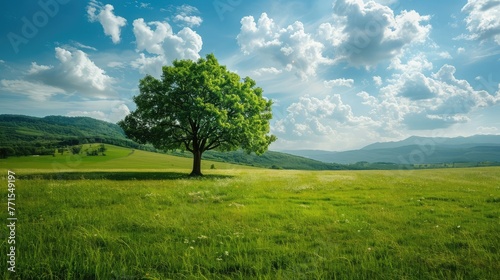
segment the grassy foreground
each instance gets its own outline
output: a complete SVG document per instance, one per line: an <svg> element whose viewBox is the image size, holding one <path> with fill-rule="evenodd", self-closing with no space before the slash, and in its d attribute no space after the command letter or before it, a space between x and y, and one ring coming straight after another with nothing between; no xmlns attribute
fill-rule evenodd
<svg viewBox="0 0 500 280"><path fill-rule="evenodd" d="M67 169L41 168L42 163L27 165L20 159L2 163L0 180L4 186L0 190L3 208L0 217L7 225L7 165L12 165L16 175L16 274L6 271L8 227L3 226L0 243L2 276L6 279L496 279L500 264L500 168L488 168L400 171L355 171L319 172L240 169L227 165L225 170L203 170L209 175L201 179L188 179L190 161L166 163L159 169L153 169L152 155L127 151L124 155L102 159L82 159L79 164ZM51 161L41 157L39 161Z"/></svg>

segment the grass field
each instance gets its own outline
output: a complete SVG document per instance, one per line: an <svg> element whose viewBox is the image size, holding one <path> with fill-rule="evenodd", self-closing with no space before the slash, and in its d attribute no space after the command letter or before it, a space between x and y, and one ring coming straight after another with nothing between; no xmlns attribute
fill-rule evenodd
<svg viewBox="0 0 500 280"><path fill-rule="evenodd" d="M67 160L68 156L24 158L16 158L0 161L2 185L0 193L4 207L7 199L7 168L16 171L16 248L17 254L16 273L12 274L4 268L1 273L7 279L498 279L500 264L500 168L445 169L409 171L337 171L317 172L250 169L216 162L217 170L209 170L210 162L203 163L207 176L201 179L187 178L192 160L125 149L111 148L105 157ZM1 252L8 252L6 227L2 231ZM7 212L2 210L0 217L7 224ZM2 253L2 268L6 262L6 253Z"/></svg>

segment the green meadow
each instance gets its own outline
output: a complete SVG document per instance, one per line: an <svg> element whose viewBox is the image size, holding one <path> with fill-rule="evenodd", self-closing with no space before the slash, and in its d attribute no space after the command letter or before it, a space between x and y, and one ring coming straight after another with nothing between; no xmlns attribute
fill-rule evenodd
<svg viewBox="0 0 500 280"><path fill-rule="evenodd" d="M108 146L105 156L75 156L64 153L51 156L8 158L0 160L2 209L0 219L5 223L1 236L2 268L1 275L6 279L497 279L500 268L500 167L457 169L366 171L301 171L260 169L209 161L203 161L204 178L190 178L191 159ZM16 273L9 272L5 266L9 245L7 241L7 169L16 172Z"/></svg>

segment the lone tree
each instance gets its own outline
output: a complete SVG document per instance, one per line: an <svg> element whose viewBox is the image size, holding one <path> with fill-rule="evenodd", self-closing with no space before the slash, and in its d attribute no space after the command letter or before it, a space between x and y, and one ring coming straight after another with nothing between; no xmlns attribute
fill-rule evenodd
<svg viewBox="0 0 500 280"><path fill-rule="evenodd" d="M139 82L140 95L133 97L138 108L118 123L129 137L140 143L151 143L155 148L164 150L179 149L184 149L193 153L193 165L191 176L202 176L201 165L202 154L206 151L216 149L222 151L229 151L241 148L250 153L263 154L271 143L276 140L275 136L269 134L270 130L269 122L272 117L271 109L272 101L264 99L262 95L263 90L256 86L255 81L248 77L241 79L238 75L227 70L225 66L220 65L214 55L210 54L205 59L201 58L196 62L189 60L175 60L172 66L164 66L161 81L148 75Z"/></svg>

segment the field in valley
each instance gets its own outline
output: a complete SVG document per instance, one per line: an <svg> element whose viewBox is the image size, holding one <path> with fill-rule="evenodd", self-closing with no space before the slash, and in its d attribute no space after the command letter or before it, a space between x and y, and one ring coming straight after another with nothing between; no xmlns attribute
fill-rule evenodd
<svg viewBox="0 0 500 280"><path fill-rule="evenodd" d="M188 178L192 160L110 146L105 156L94 157L61 155L0 160L2 186L0 193L4 210L0 211L0 219L7 225L7 169L16 172L16 274L8 272L3 264L1 275L8 279L495 279L500 268L500 167L483 168L388 171L315 171L267 170L207 161L203 163L204 178ZM1 239L2 264L6 263L8 229L4 226Z"/></svg>

